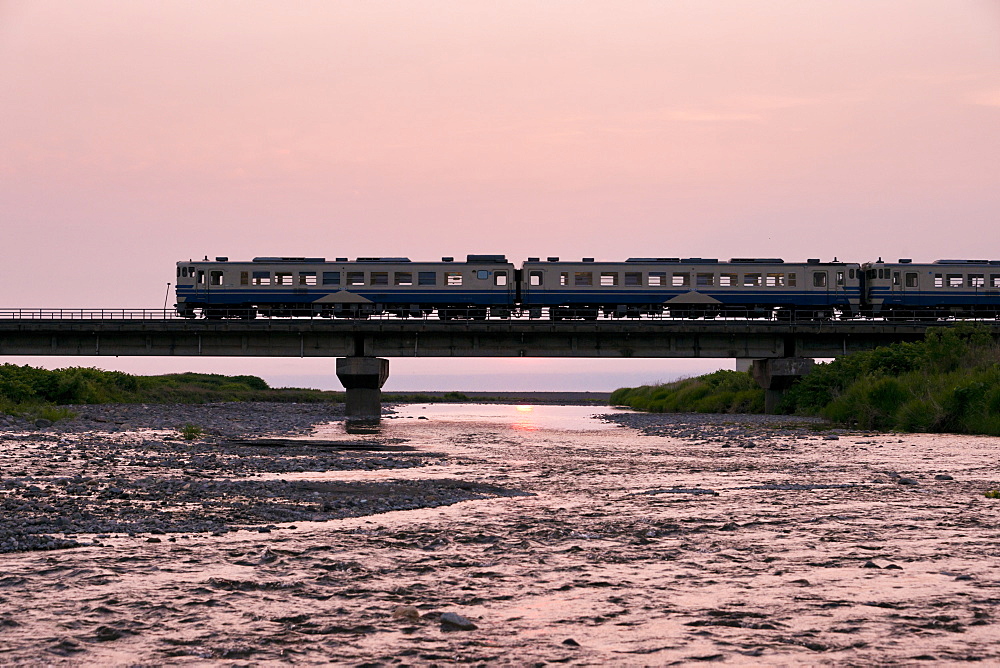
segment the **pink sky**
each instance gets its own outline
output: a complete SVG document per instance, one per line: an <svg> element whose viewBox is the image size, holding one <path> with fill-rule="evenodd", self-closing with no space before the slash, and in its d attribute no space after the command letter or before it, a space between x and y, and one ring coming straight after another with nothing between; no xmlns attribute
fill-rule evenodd
<svg viewBox="0 0 1000 668"><path fill-rule="evenodd" d="M0 0L0 307L160 307L177 259L221 255L405 255L418 259L470 253L622 259L635 255L873 259L1000 256L996 222L1000 199L1000 5L992 0L703 0L520 2L192 2ZM393 360L390 388L602 389L716 367L721 361L569 362ZM46 365L87 364L154 372L188 369L255 372L273 380L327 385L332 370L298 360L88 360L46 360Z"/></svg>

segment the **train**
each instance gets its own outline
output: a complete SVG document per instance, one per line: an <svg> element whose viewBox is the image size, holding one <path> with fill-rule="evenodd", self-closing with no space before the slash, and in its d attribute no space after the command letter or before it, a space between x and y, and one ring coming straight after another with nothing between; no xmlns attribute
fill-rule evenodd
<svg viewBox="0 0 1000 668"><path fill-rule="evenodd" d="M867 262L819 261L788 262L779 258L732 258L727 261L705 258L637 257L620 262L531 257L518 266L501 254L469 254L464 262L451 257L425 262L402 257L325 258L321 257L256 257L249 261L230 261L228 257L176 263L176 313L185 318L316 317L362 319L380 316L458 320L523 317L557 320L595 320L599 318L736 318L819 321L835 319L880 318L887 320L1000 317L1000 260L942 260L918 264L909 259Z"/></svg>

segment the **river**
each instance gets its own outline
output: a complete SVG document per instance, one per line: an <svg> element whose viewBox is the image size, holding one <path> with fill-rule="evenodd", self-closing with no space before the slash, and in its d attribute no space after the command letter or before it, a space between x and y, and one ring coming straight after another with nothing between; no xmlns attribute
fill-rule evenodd
<svg viewBox="0 0 1000 668"><path fill-rule="evenodd" d="M1000 500L983 496L1000 480L1000 439L941 435L871 434L828 429L814 422L758 416L649 416L618 412L610 422L592 417L610 410L590 407L440 404L399 406L374 435L350 437L413 446L425 465L407 468L267 474L293 483L444 480L509 490L513 495L326 521L286 523L271 530L189 535L170 542L125 535L107 536L98 547L6 554L0 581L0 664L365 665L699 665L709 662L756 665L876 665L1000 661L1000 634L995 619L1000 592ZM342 422L318 426L306 439L347 438ZM476 627L461 631L441 623L444 613L458 614Z"/></svg>

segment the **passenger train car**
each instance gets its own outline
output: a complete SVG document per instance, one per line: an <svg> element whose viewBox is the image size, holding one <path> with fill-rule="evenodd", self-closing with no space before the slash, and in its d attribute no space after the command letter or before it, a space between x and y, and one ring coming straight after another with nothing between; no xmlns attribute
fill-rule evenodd
<svg viewBox="0 0 1000 668"><path fill-rule="evenodd" d="M791 264L778 259L735 258L728 262L699 258L630 258L625 263L599 262L587 257L581 262L562 262L556 257L543 262L536 258L530 258L523 266L521 307L537 310L548 306L550 318L595 318L600 314L613 317L635 317L667 314L673 317L711 317L737 313L750 317L792 316L815 318L833 317L834 310L851 315L859 314L861 305L860 265L836 262L822 263L817 260Z"/></svg>
<svg viewBox="0 0 1000 668"><path fill-rule="evenodd" d="M515 306L515 267L500 255L469 255L464 263L443 257L441 262L412 262L407 258L359 258L355 260L296 257L258 257L249 262L230 262L227 258L177 263L176 309L181 316L194 317L198 312L208 318L271 316L312 316L358 318L387 314L404 317L428 315L435 311L442 320L457 317L483 319L489 316L508 317Z"/></svg>
<svg viewBox="0 0 1000 668"><path fill-rule="evenodd" d="M414 262L406 258L379 257L361 258L257 257L251 261L233 262L224 257L177 263L176 310L183 317L315 317L366 318L374 316L423 317L434 315L443 320L548 316L552 320L662 316L692 318L734 317L821 320L833 318L1000 317L1000 261L940 260L932 264L870 262L863 264L813 259L794 263L775 258L734 258L728 261L699 258L631 258L624 262L564 261L557 257L530 258L518 268L503 255L468 255L463 263L447 256L439 262Z"/></svg>
<svg viewBox="0 0 1000 668"><path fill-rule="evenodd" d="M901 259L895 264L880 261L863 265L867 290L868 315L896 319L954 317L958 318L997 317L1000 313L1000 260L941 260L928 264L915 264L909 259Z"/></svg>

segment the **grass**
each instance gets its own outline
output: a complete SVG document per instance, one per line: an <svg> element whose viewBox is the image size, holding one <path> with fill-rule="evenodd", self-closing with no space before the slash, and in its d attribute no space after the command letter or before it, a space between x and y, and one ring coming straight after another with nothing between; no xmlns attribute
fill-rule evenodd
<svg viewBox="0 0 1000 668"><path fill-rule="evenodd" d="M834 423L863 429L1000 435L1000 348L986 327L965 324L930 330L922 342L898 343L816 365L813 371L786 392L778 409L782 413L825 417ZM749 372L721 371L669 384L620 389L612 394L611 403L651 412L762 412L764 392L755 386Z"/></svg>
<svg viewBox="0 0 1000 668"><path fill-rule="evenodd" d="M59 407L71 404L137 403L191 404L239 401L300 402L343 402L343 393L294 388L270 388L262 378L248 375L228 376L217 374L185 373L154 376L136 376L120 372L78 367L52 370L3 363L0 367L0 412L33 419L44 418L54 421L74 416L71 410Z"/></svg>

